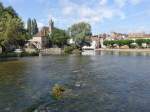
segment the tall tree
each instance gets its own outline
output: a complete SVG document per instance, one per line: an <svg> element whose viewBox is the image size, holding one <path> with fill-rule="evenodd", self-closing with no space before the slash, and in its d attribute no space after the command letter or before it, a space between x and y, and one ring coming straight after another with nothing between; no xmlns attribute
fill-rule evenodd
<svg viewBox="0 0 150 112"><path fill-rule="evenodd" d="M33 19L33 21L30 17L27 22L27 29L30 36L31 37L37 33L38 33L38 28L37 24L36 19Z"/></svg>
<svg viewBox="0 0 150 112"><path fill-rule="evenodd" d="M1 14L0 12L1 15L4 8L2 3L0 1L0 10Z"/></svg>
<svg viewBox="0 0 150 112"><path fill-rule="evenodd" d="M33 29L33 35L37 33L38 33L38 28L37 24L36 19L33 19L33 27L32 25Z"/></svg>
<svg viewBox="0 0 150 112"><path fill-rule="evenodd" d="M69 34L70 34L71 38L73 38L77 45L82 46L80 45L84 44L84 42L89 41L89 39L92 34L91 29L91 25L87 23L83 22L82 22L75 24L71 26L68 30Z"/></svg>
<svg viewBox="0 0 150 112"><path fill-rule="evenodd" d="M57 45L58 47L62 47L67 44L67 40L69 39L69 35L67 35L67 33L63 30L56 28L54 28L51 35L50 36L50 41L52 44L53 45Z"/></svg>
<svg viewBox="0 0 150 112"><path fill-rule="evenodd" d="M23 45L24 42L27 38L27 34L22 21L19 17L15 11L12 7L3 7L2 3L0 3L0 12L1 10L0 19L0 45L3 49L4 52L8 46L19 46Z"/></svg>
<svg viewBox="0 0 150 112"><path fill-rule="evenodd" d="M14 9L10 6L6 7L5 9L7 12L8 13L12 16L18 18L19 18L18 15Z"/></svg>
<svg viewBox="0 0 150 112"><path fill-rule="evenodd" d="M32 36L32 22L30 18L29 18L27 22L27 30L31 39Z"/></svg>

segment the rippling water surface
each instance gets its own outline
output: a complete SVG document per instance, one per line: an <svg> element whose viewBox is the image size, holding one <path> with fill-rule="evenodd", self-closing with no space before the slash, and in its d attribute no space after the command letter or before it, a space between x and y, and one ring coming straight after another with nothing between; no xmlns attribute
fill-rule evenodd
<svg viewBox="0 0 150 112"><path fill-rule="evenodd" d="M103 51L95 53L97 54L93 56L52 56L34 57L13 59L5 60L0 62L0 112L22 112L31 107L39 102L47 103L50 109L55 112L150 112L150 53L124 52L107 52ZM60 101L51 102L50 93L53 86L55 83L63 85L72 90L76 97ZM49 101L46 100L49 99Z"/></svg>

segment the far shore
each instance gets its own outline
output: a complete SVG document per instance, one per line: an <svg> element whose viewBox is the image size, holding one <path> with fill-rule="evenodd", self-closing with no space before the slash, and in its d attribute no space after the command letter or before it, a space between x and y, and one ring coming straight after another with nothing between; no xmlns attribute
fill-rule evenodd
<svg viewBox="0 0 150 112"><path fill-rule="evenodd" d="M150 52L150 48L148 49L116 49L102 48L98 48L100 49L96 49L96 51L120 51L133 52Z"/></svg>

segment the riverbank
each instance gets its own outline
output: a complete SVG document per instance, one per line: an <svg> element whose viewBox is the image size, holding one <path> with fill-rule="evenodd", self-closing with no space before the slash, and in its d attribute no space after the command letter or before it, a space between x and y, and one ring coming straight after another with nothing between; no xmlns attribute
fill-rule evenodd
<svg viewBox="0 0 150 112"><path fill-rule="evenodd" d="M96 49L96 51L119 51L132 52L150 52L150 49L111 49L105 48L107 49L102 48L98 48L100 49Z"/></svg>
<svg viewBox="0 0 150 112"><path fill-rule="evenodd" d="M35 56L39 56L39 54L40 53L36 52L31 53L23 52L19 54L14 52L6 52L8 53L4 53L0 54L0 58L4 58L15 57L24 57Z"/></svg>

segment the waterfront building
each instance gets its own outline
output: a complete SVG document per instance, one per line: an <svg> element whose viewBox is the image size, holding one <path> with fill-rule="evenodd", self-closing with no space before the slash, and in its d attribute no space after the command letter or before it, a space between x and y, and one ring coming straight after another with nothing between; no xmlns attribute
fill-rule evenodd
<svg viewBox="0 0 150 112"><path fill-rule="evenodd" d="M47 48L49 45L49 41L48 36L51 34L54 27L54 23L51 19L49 22L49 26L46 26L42 27L42 29L36 34L32 37L33 38L29 40L27 44L27 46L32 46L38 49L40 49Z"/></svg>
<svg viewBox="0 0 150 112"><path fill-rule="evenodd" d="M112 40L124 40L128 38L128 35L126 34L114 32L111 32L110 36Z"/></svg>
<svg viewBox="0 0 150 112"><path fill-rule="evenodd" d="M129 34L128 39L134 39L132 40L141 39L150 39L150 34L146 34L145 32L142 32L138 33L129 33L128 36Z"/></svg>
<svg viewBox="0 0 150 112"><path fill-rule="evenodd" d="M105 40L108 35L104 33L104 34L95 35L91 37L91 40L93 44L95 42L96 45L95 46L96 50L98 48L104 48L105 46L103 44L104 39Z"/></svg>

